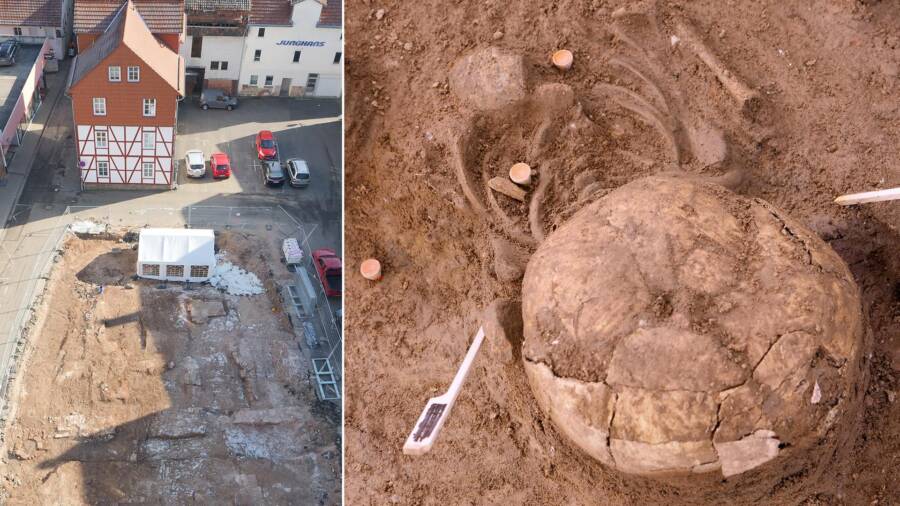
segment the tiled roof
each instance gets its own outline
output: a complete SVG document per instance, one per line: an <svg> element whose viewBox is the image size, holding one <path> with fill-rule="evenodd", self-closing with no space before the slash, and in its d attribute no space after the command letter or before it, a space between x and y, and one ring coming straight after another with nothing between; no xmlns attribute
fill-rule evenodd
<svg viewBox="0 0 900 506"><path fill-rule="evenodd" d="M221 10L234 11L249 11L251 8L251 0L185 0L185 9L190 12L213 12Z"/></svg>
<svg viewBox="0 0 900 506"><path fill-rule="evenodd" d="M250 16L250 23L260 25L291 25L292 4L291 0L251 0L252 5Z"/></svg>
<svg viewBox="0 0 900 506"><path fill-rule="evenodd" d="M327 4L323 5L317 25L317 27L330 28L340 28L342 25L342 6L343 2L340 0L327 0Z"/></svg>
<svg viewBox="0 0 900 506"><path fill-rule="evenodd" d="M61 18L62 13L61 0L0 0L0 25L11 26L31 26L60 27L62 23Z"/></svg>
<svg viewBox="0 0 900 506"><path fill-rule="evenodd" d="M84 77L97 67L120 45L125 45L137 55L156 73L182 96L184 92L184 63L182 58L157 40L151 32L132 2L130 1L113 15L112 23L90 48L77 56L74 62L68 87L72 88Z"/></svg>
<svg viewBox="0 0 900 506"><path fill-rule="evenodd" d="M184 0L136 0L135 4L145 22L153 33L183 33ZM102 33L112 20L119 7L123 4L122 0L75 0L74 17L74 33Z"/></svg>

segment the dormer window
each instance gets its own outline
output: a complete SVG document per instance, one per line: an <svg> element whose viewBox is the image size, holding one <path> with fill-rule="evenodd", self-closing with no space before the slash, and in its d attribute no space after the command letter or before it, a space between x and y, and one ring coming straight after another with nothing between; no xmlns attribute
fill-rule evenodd
<svg viewBox="0 0 900 506"><path fill-rule="evenodd" d="M140 82L140 66L128 66L127 73L128 71L128 82Z"/></svg>
<svg viewBox="0 0 900 506"><path fill-rule="evenodd" d="M108 78L110 82L121 82L121 66L108 66Z"/></svg>

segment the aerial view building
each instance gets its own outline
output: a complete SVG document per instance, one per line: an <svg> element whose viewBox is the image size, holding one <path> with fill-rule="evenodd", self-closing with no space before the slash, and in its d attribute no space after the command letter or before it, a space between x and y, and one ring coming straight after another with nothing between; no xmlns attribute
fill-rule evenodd
<svg viewBox="0 0 900 506"><path fill-rule="evenodd" d="M71 99L82 185L87 189L114 185L125 188L172 187L174 183L173 150L178 102L184 95L184 64L179 55L154 36L133 2L128 2L119 9L106 29L87 50L77 56L71 68L67 92Z"/></svg>

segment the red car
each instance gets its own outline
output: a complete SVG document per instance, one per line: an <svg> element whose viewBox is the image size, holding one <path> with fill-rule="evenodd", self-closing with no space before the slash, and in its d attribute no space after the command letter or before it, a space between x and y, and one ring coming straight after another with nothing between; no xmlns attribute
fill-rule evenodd
<svg viewBox="0 0 900 506"><path fill-rule="evenodd" d="M222 153L215 153L211 155L210 162L210 166L213 178L228 178L231 174L230 162L226 154Z"/></svg>
<svg viewBox="0 0 900 506"><path fill-rule="evenodd" d="M271 131L263 130L258 133L256 137L256 147L259 160L278 160L277 144L274 136Z"/></svg>
<svg viewBox="0 0 900 506"><path fill-rule="evenodd" d="M340 297L342 294L342 264L341 260L332 249L323 248L312 252L313 261L320 279L323 285L326 295L330 297Z"/></svg>

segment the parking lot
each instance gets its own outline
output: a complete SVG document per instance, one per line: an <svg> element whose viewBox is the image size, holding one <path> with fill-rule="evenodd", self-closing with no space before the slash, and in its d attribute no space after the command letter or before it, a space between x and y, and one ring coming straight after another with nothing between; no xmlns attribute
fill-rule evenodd
<svg viewBox="0 0 900 506"><path fill-rule="evenodd" d="M241 193L279 195L296 201L314 204L334 191L340 183L340 123L338 102L259 99L251 98L242 100L238 108L232 111L220 110L202 110L193 99L188 98L180 105L178 134L175 151L179 164L178 181L184 191L223 194ZM276 137L280 160L284 162L292 157L307 160L311 173L311 185L306 188L292 188L286 184L281 187L267 187L263 181L262 163L256 156L255 137L259 130L271 130ZM187 178L184 171L184 158L186 151L195 149L202 150L207 162L207 174L202 178ZM232 177L214 181L209 173L208 160L213 152L222 152L228 155L232 168ZM335 139L337 144L329 147L328 142Z"/></svg>
<svg viewBox="0 0 900 506"><path fill-rule="evenodd" d="M179 109L179 121L175 147L178 170L179 194L190 194L195 205L222 206L222 197L241 196L241 206L281 204L306 231L308 244L311 249L330 248L338 252L342 251L341 234L341 131L340 102L330 100L306 100L267 98L242 98L238 108L232 111L220 110L202 110L194 98L184 99ZM264 184L262 164L256 155L255 136L261 130L271 130L276 137L280 159L301 158L307 161L310 171L310 186L303 188L294 188L286 184L280 187L269 187ZM206 161L208 173L202 178L185 177L184 158L186 152L193 149L202 150ZM213 179L209 171L209 156L215 152L225 153L231 162L232 176L226 179ZM341 298L328 298L333 312L341 308Z"/></svg>

